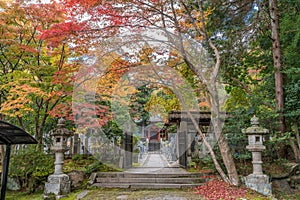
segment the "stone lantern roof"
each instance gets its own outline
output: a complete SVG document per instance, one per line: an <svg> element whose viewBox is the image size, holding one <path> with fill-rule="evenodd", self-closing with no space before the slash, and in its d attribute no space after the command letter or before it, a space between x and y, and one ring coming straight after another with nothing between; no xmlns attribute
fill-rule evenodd
<svg viewBox="0 0 300 200"><path fill-rule="evenodd" d="M260 127L259 126L259 119L255 116L254 115L251 119L251 125L253 126L246 128L248 129L243 129L242 132L247 135L264 135L269 133L268 129L267 129Z"/></svg>
<svg viewBox="0 0 300 200"><path fill-rule="evenodd" d="M54 136L52 137L59 136L64 136L69 137L73 135L73 131L68 130L70 129L65 128L65 120L62 118L61 117L58 121L57 128L50 131L50 136Z"/></svg>

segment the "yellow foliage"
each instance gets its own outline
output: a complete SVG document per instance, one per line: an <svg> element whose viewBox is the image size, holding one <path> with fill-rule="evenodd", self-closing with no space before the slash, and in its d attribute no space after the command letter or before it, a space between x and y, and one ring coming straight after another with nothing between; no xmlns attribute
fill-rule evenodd
<svg viewBox="0 0 300 200"><path fill-rule="evenodd" d="M97 80L97 93L100 93L103 97L105 99L109 99L113 93L119 94L120 92L120 87L118 90L117 87L118 85L121 81L122 76L129 70L129 65L126 61L122 60L119 56L114 54L111 54L107 56L102 58L101 59L101 66L105 66L106 68L103 72L102 76ZM129 88L127 92L131 93ZM123 88L125 92L125 90L127 89Z"/></svg>
<svg viewBox="0 0 300 200"><path fill-rule="evenodd" d="M26 84L22 84L24 85L16 85L10 88L9 93L6 100L2 105L0 112L1 113L12 117L17 116L21 117L28 112L33 111L32 104L31 104L33 101L31 97L40 97L42 98L47 96L48 95L39 88L33 87Z"/></svg>
<svg viewBox="0 0 300 200"><path fill-rule="evenodd" d="M120 85L116 85L114 92L114 97L117 98L118 98L120 104L121 103L123 105L129 105L130 101L129 102L128 97L138 92L138 90L133 86L132 86L128 80L124 80Z"/></svg>
<svg viewBox="0 0 300 200"><path fill-rule="evenodd" d="M195 9L187 12L184 7L179 9L176 10L176 11L179 17L179 25L182 32L189 32L192 30L196 33L198 32L195 37L194 39L199 40L203 40L203 35L199 34L199 31L203 31L203 24L204 26L207 22L208 16L212 13L214 9L213 8L207 9L204 13L203 19L200 11Z"/></svg>

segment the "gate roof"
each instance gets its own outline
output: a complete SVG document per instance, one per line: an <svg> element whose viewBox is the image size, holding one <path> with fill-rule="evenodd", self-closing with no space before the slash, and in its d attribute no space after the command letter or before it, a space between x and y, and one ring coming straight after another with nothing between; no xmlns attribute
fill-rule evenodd
<svg viewBox="0 0 300 200"><path fill-rule="evenodd" d="M3 121L0 120L0 145L7 144L37 144L37 141L28 133L22 129L7 122Z"/></svg>
<svg viewBox="0 0 300 200"><path fill-rule="evenodd" d="M168 122L171 124L176 123L180 123L181 120L188 121L190 121L190 118L187 112L188 111L171 111L168 116ZM211 112L197 111L190 111L190 112L196 121L198 121L199 125L204 125L208 126L210 124L211 118Z"/></svg>

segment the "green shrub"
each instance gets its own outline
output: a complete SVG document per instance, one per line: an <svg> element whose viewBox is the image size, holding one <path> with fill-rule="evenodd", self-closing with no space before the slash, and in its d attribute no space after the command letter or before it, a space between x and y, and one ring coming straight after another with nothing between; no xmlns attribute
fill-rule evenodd
<svg viewBox="0 0 300 200"><path fill-rule="evenodd" d="M45 183L47 176L53 173L54 169L54 159L49 155L32 145L28 145L25 149L19 150L14 155L13 153L10 160L9 175L11 177L17 177L20 181L22 188L27 190L30 193L35 191L38 186Z"/></svg>
<svg viewBox="0 0 300 200"><path fill-rule="evenodd" d="M73 156L72 157L73 162L74 161L81 160L83 159L83 155L81 154L77 154Z"/></svg>
<svg viewBox="0 0 300 200"><path fill-rule="evenodd" d="M86 174L91 174L93 172L110 172L121 171L121 170L116 168L115 166L108 164L101 163L99 160L95 159L94 162L89 165L86 166L85 170Z"/></svg>
<svg viewBox="0 0 300 200"><path fill-rule="evenodd" d="M84 171L88 174L92 174L90 173L95 172L99 170L102 164L101 163L101 162L95 159L93 163L87 166L86 165L86 170Z"/></svg>
<svg viewBox="0 0 300 200"><path fill-rule="evenodd" d="M197 167L197 163L192 161L191 160L188 164L188 167L192 168L196 168Z"/></svg>

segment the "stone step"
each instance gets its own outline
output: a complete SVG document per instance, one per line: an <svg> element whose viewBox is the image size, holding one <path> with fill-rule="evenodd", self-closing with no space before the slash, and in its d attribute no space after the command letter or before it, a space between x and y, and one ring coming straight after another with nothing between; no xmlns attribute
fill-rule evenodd
<svg viewBox="0 0 300 200"><path fill-rule="evenodd" d="M190 178L191 177L185 178L187 177L181 178L164 178L166 177L160 178L118 178L104 177L106 178L96 178L96 182L99 183L164 183L168 184L172 183L181 184L200 183L203 183L207 181L207 179L197 178L194 177Z"/></svg>
<svg viewBox="0 0 300 200"><path fill-rule="evenodd" d="M117 172L99 172L94 175L95 176L98 178L139 178L200 178L204 176L206 176L209 174L197 173L156 173L135 173Z"/></svg>
<svg viewBox="0 0 300 200"><path fill-rule="evenodd" d="M183 172L179 170L175 170L170 168L169 170L154 172L147 173L143 172L139 173L135 172L100 172L92 174L90 183L92 186L106 188L119 188L152 189L157 189L186 188L192 188L201 185L211 179L209 177L210 174L206 173L205 174L201 173L195 173Z"/></svg>
<svg viewBox="0 0 300 200"><path fill-rule="evenodd" d="M152 184L146 183L130 183L132 184L126 183L97 183L93 184L94 187L109 188L114 188L139 189L174 189L193 188L201 185L204 183L194 184L169 184L151 183Z"/></svg>

